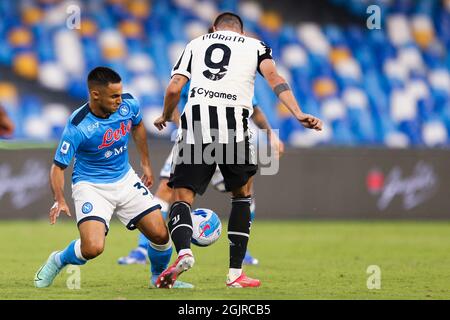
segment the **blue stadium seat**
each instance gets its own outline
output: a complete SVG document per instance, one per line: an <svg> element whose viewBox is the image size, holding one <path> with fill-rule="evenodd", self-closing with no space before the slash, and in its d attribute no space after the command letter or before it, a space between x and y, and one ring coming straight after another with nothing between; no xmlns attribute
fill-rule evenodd
<svg viewBox="0 0 450 320"><path fill-rule="evenodd" d="M369 31L364 25L323 25L311 24L323 39L313 38L320 43L320 48L312 49L311 44L299 32L300 25L284 24L278 29L271 29L258 18L251 15L243 16L246 28L272 47L274 56L289 78L293 90L305 112L323 116L322 103L328 97L340 98L348 88L356 87L364 91L367 98L367 106L345 106L343 117L331 120L332 135L329 140L316 140L315 144L358 145L371 145L376 144L391 146L414 145L441 146L450 128L450 90L446 88L450 64L450 11L438 0L412 0L390 1L376 0L371 3L380 6L382 13L382 29ZM152 0L148 19L139 18L119 2L99 0L84 6L82 19L90 20L95 27L93 33L81 32L78 43L82 51L84 65L77 76L66 70L71 75L64 90L71 97L86 99L85 76L87 71L99 65L109 65L121 74L126 86L139 76L156 77L160 84L168 83L173 62L172 51L174 45L183 45L190 40L186 25L193 23L209 24L194 8L187 7L180 1ZM35 52L39 67L48 62L59 63L55 39L56 31L66 27L64 20L50 24L41 22L31 26L26 26L21 18L23 1L0 1L0 64L15 70L14 60L21 52ZM303 128L294 120L277 111L278 99L258 75L255 85L255 94L270 123L280 129L282 139L287 142L292 136L300 137L305 133ZM413 81L422 81L428 93L416 98L417 113L414 118L396 122L391 113L392 94L397 91L408 92ZM136 34L121 31L126 49L124 55L105 57L99 38L105 30L119 30L123 22L131 22L142 30ZM21 121L31 116L42 116L42 104L34 97L21 97L20 112L14 115L15 121ZM328 0L333 3L362 18L367 18L367 3L359 0ZM389 25L394 17L401 17L406 23L410 37L403 42L395 42ZM140 92L137 97L145 108L161 108L163 100L163 92ZM207 1L219 12L223 10L240 12L243 2L236 0ZM130 66L129 60L141 55L147 55L154 62L152 68L138 72ZM18 36L11 40L11 31L18 27L26 27L34 38L30 44ZM416 53L424 65L420 68L411 64L410 56L403 54L407 48ZM45 13L57 4L50 2L44 5L39 0L28 0L27 4L33 4ZM334 88L317 89L315 85L318 79L328 79ZM431 35L427 35L427 21L431 21ZM252 10L263 9L257 2ZM52 137L57 136L59 129L53 129ZM18 130L16 137L22 136L25 132ZM355 70L361 70L360 77Z"/></svg>

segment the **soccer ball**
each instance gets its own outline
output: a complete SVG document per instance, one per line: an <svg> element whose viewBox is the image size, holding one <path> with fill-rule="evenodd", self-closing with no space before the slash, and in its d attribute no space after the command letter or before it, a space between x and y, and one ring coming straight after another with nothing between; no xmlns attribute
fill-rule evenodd
<svg viewBox="0 0 450 320"><path fill-rule="evenodd" d="M221 222L217 214L213 210L203 208L199 208L192 211L191 216L192 216L193 234L191 240L192 243L198 246L204 247L208 246L212 244L218 240L220 236L222 227Z"/></svg>

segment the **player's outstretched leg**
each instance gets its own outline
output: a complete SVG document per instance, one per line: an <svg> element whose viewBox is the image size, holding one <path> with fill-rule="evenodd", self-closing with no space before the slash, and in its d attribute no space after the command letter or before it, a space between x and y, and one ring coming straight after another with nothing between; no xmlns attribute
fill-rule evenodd
<svg viewBox="0 0 450 320"><path fill-rule="evenodd" d="M121 257L117 260L118 264L122 265L141 264L145 265L147 263L147 259L148 245L149 240L141 233L139 233L138 246L130 251L130 252L127 256Z"/></svg>
<svg viewBox="0 0 450 320"><path fill-rule="evenodd" d="M139 231L138 242L138 246L130 251L128 255L123 257L120 257L117 262L121 265L142 264L146 264L148 260L147 261L148 253L148 248L149 240ZM161 205L161 213L164 219L166 219L168 207L168 203L155 195L154 200Z"/></svg>
<svg viewBox="0 0 450 320"><path fill-rule="evenodd" d="M170 288L174 287L174 284L180 274L192 268L195 262L192 252L190 248L192 233L192 228L191 207L187 202L181 201L177 201L172 204L170 212L168 225L172 240L178 253L178 257L174 263L161 273L156 282L156 286L159 288Z"/></svg>
<svg viewBox="0 0 450 320"><path fill-rule="evenodd" d="M231 288L258 287L261 285L259 280L250 278L245 275L242 270L242 264L247 248L249 238L251 221L250 216L250 207L251 199L250 195L245 197L234 197L232 200L232 208L229 220L228 229L228 238L230 242L230 266L227 278L226 285Z"/></svg>
<svg viewBox="0 0 450 320"><path fill-rule="evenodd" d="M77 265L81 265L85 264L87 260L81 255L81 251L80 246L81 242L78 238L78 240L73 240L64 250L60 251L55 251L51 253L47 260L38 270L35 275L34 279L34 283L37 288L41 288L48 287L52 284L55 278L64 267L68 264Z"/></svg>
<svg viewBox="0 0 450 320"><path fill-rule="evenodd" d="M167 268L171 258L172 252L173 251L171 242L169 241L168 243L163 245L159 245L149 242L148 249L148 254L151 264L151 284L153 287L157 287L156 284L158 278L165 269ZM186 289L195 288L192 284L176 280L173 285L173 288Z"/></svg>
<svg viewBox="0 0 450 320"><path fill-rule="evenodd" d="M247 249L243 262L244 265L258 265L259 263L258 259L254 258L250 253L248 249ZM250 208L251 213L250 216L251 222L253 222L255 217L255 200L256 199L252 198L252 202Z"/></svg>

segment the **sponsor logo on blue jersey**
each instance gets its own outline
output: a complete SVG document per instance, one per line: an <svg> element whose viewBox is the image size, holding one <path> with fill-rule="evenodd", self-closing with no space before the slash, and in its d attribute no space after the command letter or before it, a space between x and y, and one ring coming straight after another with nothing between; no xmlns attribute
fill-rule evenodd
<svg viewBox="0 0 450 320"><path fill-rule="evenodd" d="M110 150L109 150L105 152L105 158L108 158L112 156L113 154L114 153Z"/></svg>
<svg viewBox="0 0 450 320"><path fill-rule="evenodd" d="M102 144L98 146L98 149L102 149L110 146L116 142L120 140L128 134L131 130L132 125L132 121L128 119L127 123L123 122L123 120L120 124L120 128L119 128L115 130L111 129L112 128L107 129L103 136L102 143Z"/></svg>
<svg viewBox="0 0 450 320"><path fill-rule="evenodd" d="M85 202L82 206L82 212L85 214L87 214L91 212L93 208L93 205L89 202Z"/></svg>

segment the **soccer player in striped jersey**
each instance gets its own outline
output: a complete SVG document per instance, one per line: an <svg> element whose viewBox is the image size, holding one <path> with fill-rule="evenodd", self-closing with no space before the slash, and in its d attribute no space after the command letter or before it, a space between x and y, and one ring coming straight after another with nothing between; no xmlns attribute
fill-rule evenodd
<svg viewBox="0 0 450 320"><path fill-rule="evenodd" d="M228 12L219 15L214 22L214 33L203 35L191 41L186 47L172 70L172 77L166 89L163 114L153 123L160 130L166 127L166 122L171 121L173 113L179 101L181 91L190 79L190 92L188 101L181 116L181 125L176 144L171 176L168 185L174 189L174 201L170 209L168 227L178 255L174 263L159 276L156 282L157 287L171 287L180 274L193 267L195 261L191 248L192 227L191 208L196 195L204 193L218 165L223 176L226 189L232 192L232 206L227 231L230 244L230 259L226 285L233 288L260 287L261 281L247 277L241 268L250 235L250 222L251 187L253 176L258 171L253 147L250 142L248 127L248 119L253 111L252 102L255 76L257 71L261 73L280 100L303 126L310 129L322 130L322 121L311 115L303 113L284 78L279 75L272 57L270 48L262 42L244 35L242 19L235 14Z"/></svg>
<svg viewBox="0 0 450 320"><path fill-rule="evenodd" d="M167 182L169 181L172 161L172 151L167 158L160 172L160 181L155 196L162 207L161 211L162 211L164 217L166 215L173 196L173 190L167 186ZM260 129L266 130L268 136L268 140L272 143L274 150L278 151L278 155L281 156L284 151L284 144L273 131L265 115L258 105L256 98L254 97L252 102L254 110L251 118L256 126ZM118 258L118 263L122 265L137 264L147 264L148 240L141 232L138 238L138 246L130 251L129 255ZM225 188L224 179L218 167L217 168L211 180L211 183L215 189L221 192L228 192ZM251 255L247 249L243 262L246 265L258 265L259 261ZM255 217L255 198L252 198L252 201L250 209L251 213L251 221L253 221ZM179 118L178 112L176 110L175 114L178 120ZM188 84L183 88L189 88ZM183 90L183 92L188 92L188 90ZM179 123L176 119L174 122ZM187 93L185 100L187 100Z"/></svg>

